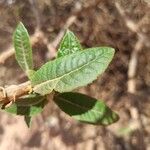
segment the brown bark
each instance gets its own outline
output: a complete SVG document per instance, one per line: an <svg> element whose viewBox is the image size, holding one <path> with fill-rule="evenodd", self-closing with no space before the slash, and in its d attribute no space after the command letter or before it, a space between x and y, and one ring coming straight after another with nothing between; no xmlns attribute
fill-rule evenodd
<svg viewBox="0 0 150 150"><path fill-rule="evenodd" d="M11 102L13 102L22 96L26 95L30 93L32 89L30 81L28 81L21 84L17 85L11 85L5 88L1 88L0 93L0 102L3 106L1 107L4 107Z"/></svg>

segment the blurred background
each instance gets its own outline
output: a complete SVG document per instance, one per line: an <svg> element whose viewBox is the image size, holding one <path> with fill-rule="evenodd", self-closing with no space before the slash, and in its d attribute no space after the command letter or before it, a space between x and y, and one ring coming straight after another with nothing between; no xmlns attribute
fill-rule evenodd
<svg viewBox="0 0 150 150"><path fill-rule="evenodd" d="M105 73L90 85L86 87L77 90L81 92L105 101L107 105L120 115L120 120L114 124L107 127L87 125L77 122L59 110L59 108L52 102L50 97L50 101L42 113L33 119L32 127L28 129L25 124L22 117L17 116L13 116L3 112L0 113L0 150L87 150L150 150L150 0L23 0L0 0L0 86L23 83L27 79L15 60L12 39L12 35L15 28L19 21L22 21L30 33L34 56L35 68L39 68L44 63L51 59L55 58L58 46L65 31L68 28L74 32L80 40L83 47L104 46L110 46L116 48L116 54L111 64Z"/></svg>

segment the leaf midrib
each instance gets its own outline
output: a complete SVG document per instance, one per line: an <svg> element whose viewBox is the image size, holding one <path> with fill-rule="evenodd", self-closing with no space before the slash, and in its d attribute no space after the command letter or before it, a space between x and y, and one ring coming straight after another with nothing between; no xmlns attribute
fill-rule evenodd
<svg viewBox="0 0 150 150"><path fill-rule="evenodd" d="M23 40L22 39L23 39L23 37L21 33L20 38L21 38L21 47L23 51L23 59L24 59L25 65L26 66L26 69L27 71L30 70L29 66L28 66L27 59L26 59L25 49L24 48L23 42L22 42ZM22 32L21 32L22 33ZM27 34L27 33L26 34Z"/></svg>
<svg viewBox="0 0 150 150"><path fill-rule="evenodd" d="M42 102L43 100L44 102L44 97L39 100L33 103L30 101L32 103L28 104L26 104L22 103L22 105L20 101L20 103L16 103L17 106L27 107L30 106L34 106Z"/></svg>
<svg viewBox="0 0 150 150"><path fill-rule="evenodd" d="M56 80L58 80L58 81L53 89L55 89L55 88L57 85L60 79L64 77L64 76L68 76L70 74L82 69L83 68L88 65L92 62L93 62L99 58L97 57L93 58L92 60L88 62L76 69L71 71L70 72L63 75L54 79L49 80L41 83L41 84L36 85L35 88L39 88L37 87L42 86ZM102 52L102 54L103 54L103 53ZM100 56L101 56L101 55L100 54Z"/></svg>
<svg viewBox="0 0 150 150"><path fill-rule="evenodd" d="M73 103L72 102L67 100L67 99L60 97L59 98L60 100L64 100L63 101L68 103L81 109L83 109L87 111L88 113L88 111L92 111L101 115L104 113L101 112L96 110L92 107L93 108L84 107L80 105Z"/></svg>

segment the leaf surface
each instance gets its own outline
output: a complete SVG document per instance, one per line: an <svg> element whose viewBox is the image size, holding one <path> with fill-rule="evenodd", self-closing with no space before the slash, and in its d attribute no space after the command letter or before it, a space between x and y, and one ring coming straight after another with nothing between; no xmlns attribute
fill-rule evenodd
<svg viewBox="0 0 150 150"><path fill-rule="evenodd" d="M111 124L115 122L119 119L119 116L114 112L107 106L105 104L103 101L97 100L93 98L83 94L77 93L67 92L69 93L62 93L55 96L54 99L55 103L60 107L60 109L77 120L83 122L91 124L102 125L107 125Z"/></svg>
<svg viewBox="0 0 150 150"><path fill-rule="evenodd" d="M28 76L28 72L33 69L32 51L32 50L31 46L28 32L24 25L21 23L20 22L16 29L14 33L13 39L15 50L16 60L17 58L18 63L20 66L27 74Z"/></svg>
<svg viewBox="0 0 150 150"><path fill-rule="evenodd" d="M60 44L60 46L58 50L57 58L63 56L68 55L73 53L77 53L75 52L82 50L82 48L78 39L74 34L74 33L69 30L68 29L62 40Z"/></svg>
<svg viewBox="0 0 150 150"><path fill-rule="evenodd" d="M43 109L46 103L46 98L42 96L36 95L32 94L34 95L29 95L24 97L17 100L16 101L16 102L9 107L4 109L4 111L9 112L9 113L18 115L31 116L37 115L38 113L42 112Z"/></svg>
<svg viewBox="0 0 150 150"><path fill-rule="evenodd" d="M31 81L34 88L32 89L37 93L44 95L49 94L53 90L57 91L61 93L63 92L67 92L73 90L78 87L84 86L90 83L96 79L99 75L103 73L109 64L113 57L114 53L114 49L106 47L98 47L96 48L92 48L81 51L74 54L72 54L62 57L59 58L49 62L44 65L36 72L34 74L31 78Z"/></svg>

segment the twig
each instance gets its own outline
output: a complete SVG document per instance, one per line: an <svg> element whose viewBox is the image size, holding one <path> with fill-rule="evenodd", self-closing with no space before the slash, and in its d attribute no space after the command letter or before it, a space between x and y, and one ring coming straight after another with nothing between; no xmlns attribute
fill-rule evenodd
<svg viewBox="0 0 150 150"><path fill-rule="evenodd" d="M42 16L41 18L41 13L39 12L38 3L37 5L37 0L29 0L29 2L31 5L32 10L36 20L36 27L39 31L41 28L41 23L42 21L41 20Z"/></svg>
<svg viewBox="0 0 150 150"><path fill-rule="evenodd" d="M29 93L31 89L31 85L29 81L19 85L12 85L6 88L4 88L4 90L0 91L0 103L4 104L2 105L4 106L8 104L13 101L14 101L14 96L16 100L17 99L20 97ZM76 16L71 16L67 21L64 27L60 32L56 38L52 43L48 44L48 41L46 37L45 37L43 32L37 28L37 29L33 35L31 37L31 41L32 45L36 44L37 42L42 40L44 44L48 46L49 49L54 48L52 49L56 48L64 34L65 30L66 29L76 20ZM13 48L11 48L1 54L0 57L0 63L4 63L6 59L7 59L15 53L13 52L15 52ZM5 90L5 94L4 93ZM56 54L56 51L55 52Z"/></svg>
<svg viewBox="0 0 150 150"><path fill-rule="evenodd" d="M131 31L136 33L138 30L138 25L133 22L133 21L128 18L124 10L119 3L116 2L115 5L120 15L124 21L126 25Z"/></svg>
<svg viewBox="0 0 150 150"><path fill-rule="evenodd" d="M32 88L31 89L31 84L28 80L27 82L17 85L11 85L5 88L2 89L4 90L0 90L0 103L4 105L2 106L4 106L10 103L11 102L13 102L17 99L24 95L30 94L28 93L30 92Z"/></svg>
<svg viewBox="0 0 150 150"><path fill-rule="evenodd" d="M62 38L66 29L67 29L76 21L77 17L78 16L73 15L69 17L66 22L64 26L60 31L58 35L55 39L51 44L55 47L57 47L57 46Z"/></svg>
<svg viewBox="0 0 150 150"><path fill-rule="evenodd" d="M136 44L135 43L135 47L131 54L131 57L129 62L128 75L128 92L133 93L137 92L136 91L136 81L135 76L136 78L136 72L138 64L138 59L139 51L141 51L144 43L144 38L143 36L139 36L139 38Z"/></svg>
<svg viewBox="0 0 150 150"><path fill-rule="evenodd" d="M0 64L6 63L5 62L6 60L14 54L14 49L11 47L9 48L5 51L2 53L1 52L0 59Z"/></svg>
<svg viewBox="0 0 150 150"><path fill-rule="evenodd" d="M138 55L139 53L142 49L145 43L146 42L148 41L146 35L139 31L139 29L141 24L140 20L139 23L136 23L129 19L126 14L124 10L119 4L120 3L115 3L115 5L120 15L124 21L126 25L129 29L130 30L136 34L138 39L133 50L131 54L131 57L129 61L128 74L128 81L127 85L128 91L129 92L134 94L136 91L136 74L138 62Z"/></svg>

